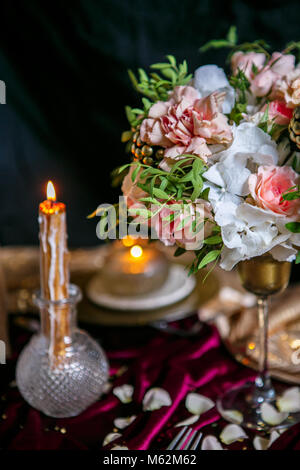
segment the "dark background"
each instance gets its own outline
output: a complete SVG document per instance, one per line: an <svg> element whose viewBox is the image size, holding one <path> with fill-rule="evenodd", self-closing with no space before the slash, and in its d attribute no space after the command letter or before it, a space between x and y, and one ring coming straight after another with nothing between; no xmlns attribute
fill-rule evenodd
<svg viewBox="0 0 300 470"><path fill-rule="evenodd" d="M223 38L231 25L237 25L240 41L251 40L263 37L275 49L279 50L290 40L300 40L300 1L279 1L139 0L73 0L68 2L40 0L0 0L0 78L7 83L7 104L0 107L0 244L37 244L37 204L45 197L45 184L51 178L56 184L59 199L68 204L69 241L71 246L98 244L95 232L96 220L89 221L85 217L101 203L116 200L119 191L110 189L110 170L126 160L120 140L120 132L128 127L124 113L124 104L137 104L137 97L130 84L127 74L127 68L148 67L152 62L162 61L166 53L174 54L180 61L187 57L191 72L201 64L216 63L223 66L226 53L222 51L200 54L198 48L210 38Z"/></svg>

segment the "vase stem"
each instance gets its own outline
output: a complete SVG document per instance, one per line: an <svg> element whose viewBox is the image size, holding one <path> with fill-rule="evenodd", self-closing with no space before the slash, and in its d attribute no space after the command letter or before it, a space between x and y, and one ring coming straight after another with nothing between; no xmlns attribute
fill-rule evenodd
<svg viewBox="0 0 300 470"><path fill-rule="evenodd" d="M268 371L268 296L258 296L257 300L258 312L259 343L259 374L255 381L256 386L258 389L258 393L260 397L259 401L266 399L271 399L274 392L271 383L270 377Z"/></svg>

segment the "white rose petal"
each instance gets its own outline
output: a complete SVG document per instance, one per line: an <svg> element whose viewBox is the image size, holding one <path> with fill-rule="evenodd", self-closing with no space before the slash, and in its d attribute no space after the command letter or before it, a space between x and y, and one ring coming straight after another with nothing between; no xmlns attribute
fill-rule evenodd
<svg viewBox="0 0 300 470"><path fill-rule="evenodd" d="M121 438L121 434L119 433L110 433L104 438L103 442L103 446L105 446L111 442L119 438L120 436Z"/></svg>
<svg viewBox="0 0 300 470"><path fill-rule="evenodd" d="M280 437L281 434L287 430L285 429L283 430L280 431L282 432L278 432L277 430L272 431L270 435L269 446L267 447L269 447L276 441L278 437Z"/></svg>
<svg viewBox="0 0 300 470"><path fill-rule="evenodd" d="M117 450L129 450L128 447L124 446L113 446L111 449L112 451Z"/></svg>
<svg viewBox="0 0 300 470"><path fill-rule="evenodd" d="M230 85L223 69L215 65L206 65L200 67L195 71L194 76L193 86L198 90L202 97L208 96L210 94L215 91L225 91L226 95L222 111L226 114L230 112L234 105L235 99L235 93L234 89Z"/></svg>
<svg viewBox="0 0 300 470"><path fill-rule="evenodd" d="M241 424L243 420L243 414L237 410L231 409L233 410L230 410L222 411L222 417L229 421L233 421L238 424Z"/></svg>
<svg viewBox="0 0 300 470"><path fill-rule="evenodd" d="M186 398L185 403L186 408L193 414L196 415L201 415L215 406L214 402L209 398L197 393L189 393Z"/></svg>
<svg viewBox="0 0 300 470"><path fill-rule="evenodd" d="M256 436L253 441L253 445L256 450L267 450L280 435L275 429L270 435L270 438L268 439L264 438L260 436Z"/></svg>
<svg viewBox="0 0 300 470"><path fill-rule="evenodd" d="M292 413L300 411L300 388L298 387L292 387L284 392L282 396L278 398L277 403L276 403L279 410L279 411Z"/></svg>
<svg viewBox="0 0 300 470"><path fill-rule="evenodd" d="M209 435L203 439L201 446L201 450L224 450L221 444L215 436Z"/></svg>
<svg viewBox="0 0 300 470"><path fill-rule="evenodd" d="M228 445L233 443L234 442L241 440L247 439L248 437L244 431L241 427L235 424L228 424L222 431L220 435L220 439L224 444Z"/></svg>
<svg viewBox="0 0 300 470"><path fill-rule="evenodd" d="M176 424L175 427L188 426L195 423L199 419L199 415L192 415L186 419Z"/></svg>
<svg viewBox="0 0 300 470"><path fill-rule="evenodd" d="M119 429L123 429L130 425L136 418L136 415L133 415L133 416L122 418L116 418L114 421L114 426Z"/></svg>
<svg viewBox="0 0 300 470"><path fill-rule="evenodd" d="M277 425L281 423L288 417L289 413L283 412L279 412L270 404L266 402L262 404L260 408L261 412L261 416L264 422L271 425Z"/></svg>
<svg viewBox="0 0 300 470"><path fill-rule="evenodd" d="M172 403L171 397L167 391L161 388L153 388L149 390L148 390L144 397L143 402L143 410L146 411L153 411L159 409L164 406L170 406Z"/></svg>
<svg viewBox="0 0 300 470"><path fill-rule="evenodd" d="M132 401L133 391L134 393L134 388L133 386L128 384L124 384L124 385L116 387L113 390L113 394L123 403L129 403Z"/></svg>
<svg viewBox="0 0 300 470"><path fill-rule="evenodd" d="M269 446L269 439L263 438L260 436L256 436L253 441L253 445L256 450L267 450Z"/></svg>

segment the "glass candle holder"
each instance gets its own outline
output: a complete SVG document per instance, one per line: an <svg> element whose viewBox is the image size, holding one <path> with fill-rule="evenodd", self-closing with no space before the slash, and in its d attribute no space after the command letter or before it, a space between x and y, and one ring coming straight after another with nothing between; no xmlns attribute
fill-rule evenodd
<svg viewBox="0 0 300 470"><path fill-rule="evenodd" d="M262 406L265 402L271 405L276 409L278 399L283 393L287 387L282 384L273 385L268 370L268 304L269 296L284 291L288 285L291 269L291 262L280 262L274 259L269 253L264 255L240 262L238 266L238 271L244 288L257 296L258 326L258 342L259 352L258 369L259 373L254 381L246 384L244 386L231 389L222 396L217 402L217 406L220 413L227 419L233 409L239 412L240 419L236 422L234 417L231 421L249 428L260 430L267 430L277 428L286 428L300 421L300 412L295 412L287 413L288 416L277 424L271 424L264 421L262 417Z"/></svg>
<svg viewBox="0 0 300 470"><path fill-rule="evenodd" d="M108 292L116 295L125 296L130 296L146 294L159 288L166 281L169 270L169 263L163 252L151 247L143 247L139 245L135 245L130 248L125 247L114 249L108 255L105 263L103 267L103 282Z"/></svg>
<svg viewBox="0 0 300 470"><path fill-rule="evenodd" d="M39 291L33 300L40 310L41 324L40 332L32 337L29 343L22 352L17 363L16 374L16 381L23 398L33 407L52 417L62 418L74 416L79 414L99 398L108 379L109 369L106 356L101 347L85 332L77 328L76 318L77 314L76 304L81 300L81 291L77 286L70 284L69 289L69 298L57 301L49 301L41 297Z"/></svg>

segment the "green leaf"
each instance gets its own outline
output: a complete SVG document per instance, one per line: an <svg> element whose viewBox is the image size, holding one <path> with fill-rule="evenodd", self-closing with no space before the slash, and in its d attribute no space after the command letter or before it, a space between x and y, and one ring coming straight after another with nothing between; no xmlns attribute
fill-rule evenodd
<svg viewBox="0 0 300 470"><path fill-rule="evenodd" d="M186 250L184 248L180 247L178 247L175 252L174 255L174 257L176 257L180 256L186 252Z"/></svg>
<svg viewBox="0 0 300 470"><path fill-rule="evenodd" d="M132 131L124 131L121 135L121 142L123 143L127 142L131 139L132 135Z"/></svg>
<svg viewBox="0 0 300 470"><path fill-rule="evenodd" d="M209 237L204 240L204 244L211 245L216 245L223 242L221 241L223 241L221 236L217 235Z"/></svg>
<svg viewBox="0 0 300 470"><path fill-rule="evenodd" d="M289 230L294 233L300 233L300 222L290 222L286 224L285 227Z"/></svg>
<svg viewBox="0 0 300 470"><path fill-rule="evenodd" d="M220 40L213 40L209 41L201 47L199 48L200 52L205 52L210 49L213 48L213 49L217 49L225 47L225 48L232 47L232 45L228 40L222 39L218 39Z"/></svg>
<svg viewBox="0 0 300 470"><path fill-rule="evenodd" d="M201 198L207 201L208 201L208 198L210 189L208 186L201 194Z"/></svg>
<svg viewBox="0 0 300 470"><path fill-rule="evenodd" d="M154 196L155 196L161 199L170 199L170 195L165 192L162 190L158 188L154 187L153 190L153 192Z"/></svg>
<svg viewBox="0 0 300 470"><path fill-rule="evenodd" d="M300 252L299 250L296 256L295 264L299 264L300 262Z"/></svg>
<svg viewBox="0 0 300 470"><path fill-rule="evenodd" d="M235 26L231 26L227 34L226 38L232 45L236 45L237 43L237 27Z"/></svg>
<svg viewBox="0 0 300 470"><path fill-rule="evenodd" d="M147 197L139 199L139 201L144 202L149 202L153 204L161 206L162 205L160 201L154 198L150 197Z"/></svg>
<svg viewBox="0 0 300 470"><path fill-rule="evenodd" d="M141 82L142 81L148 82L146 81L148 81L148 77L145 71L141 68L138 69L138 70Z"/></svg>
<svg viewBox="0 0 300 470"><path fill-rule="evenodd" d="M176 67L176 61L175 57L171 55L168 55L166 56L169 61L173 67Z"/></svg>
<svg viewBox="0 0 300 470"><path fill-rule="evenodd" d="M135 117L135 115L132 111L131 107L129 106L125 106L125 110L126 116L130 124L134 121Z"/></svg>
<svg viewBox="0 0 300 470"><path fill-rule="evenodd" d="M137 163L136 167L132 173L131 178L132 182L134 183L137 177L138 173L140 169L140 165L138 164Z"/></svg>
<svg viewBox="0 0 300 470"><path fill-rule="evenodd" d="M130 166L131 166L130 162L129 164L126 164L122 166L117 169L118 173L119 174L123 172L124 170Z"/></svg>
<svg viewBox="0 0 300 470"><path fill-rule="evenodd" d="M207 254L202 259L198 265L198 269L200 270L201 269L218 258L221 252L221 250L214 250L212 251L211 251Z"/></svg>
<svg viewBox="0 0 300 470"><path fill-rule="evenodd" d="M162 70L160 69L170 68L170 64L168 63L155 63L150 66L151 69L155 69Z"/></svg>

